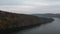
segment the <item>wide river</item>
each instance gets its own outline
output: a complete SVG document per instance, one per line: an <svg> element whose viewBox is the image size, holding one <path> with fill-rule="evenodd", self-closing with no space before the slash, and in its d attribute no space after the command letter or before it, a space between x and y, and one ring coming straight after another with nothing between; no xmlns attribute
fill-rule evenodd
<svg viewBox="0 0 60 34"><path fill-rule="evenodd" d="M41 24L43 25L39 26L28 29L17 32L11 34L60 34L60 18L53 18L56 20L51 23L45 24Z"/></svg>

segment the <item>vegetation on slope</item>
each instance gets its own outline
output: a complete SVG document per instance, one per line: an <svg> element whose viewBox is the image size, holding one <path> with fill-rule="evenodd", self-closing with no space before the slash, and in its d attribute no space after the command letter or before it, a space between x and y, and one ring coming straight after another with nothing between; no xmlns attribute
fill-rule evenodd
<svg viewBox="0 0 60 34"><path fill-rule="evenodd" d="M53 21L53 19L49 18L51 19L40 17L30 15L22 14L18 14L9 12L3 11L0 10L0 31L3 31L15 28L19 28L25 26L29 26L38 24L42 24L47 23Z"/></svg>

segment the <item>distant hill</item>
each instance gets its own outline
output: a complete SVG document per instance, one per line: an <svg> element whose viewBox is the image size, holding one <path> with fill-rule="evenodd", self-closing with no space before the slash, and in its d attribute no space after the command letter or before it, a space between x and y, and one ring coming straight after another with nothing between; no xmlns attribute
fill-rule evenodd
<svg viewBox="0 0 60 34"><path fill-rule="evenodd" d="M13 13L5 11L1 11L0 9L0 32L12 31L10 30L14 31L19 29L22 28L22 29L27 26L29 27L33 27L32 26L40 24L40 25L43 24L48 23L53 21L53 19L51 18L46 18L34 16L25 14L21 14Z"/></svg>
<svg viewBox="0 0 60 34"><path fill-rule="evenodd" d="M33 14L31 15L42 17L55 17L60 18L60 14L54 14L49 13L45 14Z"/></svg>

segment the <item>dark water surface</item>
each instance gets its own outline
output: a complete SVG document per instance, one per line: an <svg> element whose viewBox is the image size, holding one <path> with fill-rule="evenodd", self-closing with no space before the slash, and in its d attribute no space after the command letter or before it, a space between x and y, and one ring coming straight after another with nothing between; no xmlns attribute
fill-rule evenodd
<svg viewBox="0 0 60 34"><path fill-rule="evenodd" d="M60 34L60 18L53 18L56 20L51 23L45 24L44 24L40 26L39 26L29 29L24 30L17 32L11 34Z"/></svg>

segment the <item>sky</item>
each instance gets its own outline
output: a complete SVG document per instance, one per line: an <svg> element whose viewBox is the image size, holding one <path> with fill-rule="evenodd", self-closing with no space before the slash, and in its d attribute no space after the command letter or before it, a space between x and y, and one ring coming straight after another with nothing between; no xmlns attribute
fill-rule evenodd
<svg viewBox="0 0 60 34"><path fill-rule="evenodd" d="M60 13L60 0L0 0L0 10L2 10L12 12L19 13L30 14L43 13Z"/></svg>

